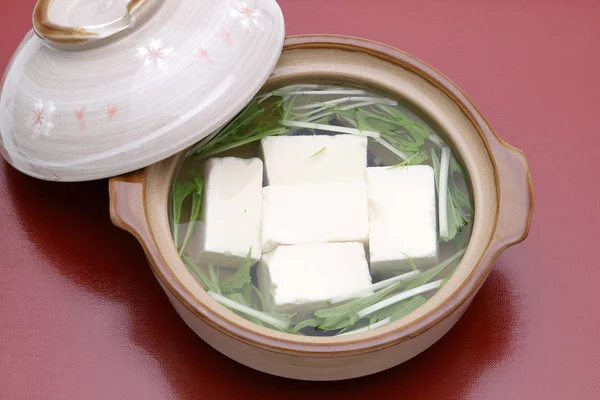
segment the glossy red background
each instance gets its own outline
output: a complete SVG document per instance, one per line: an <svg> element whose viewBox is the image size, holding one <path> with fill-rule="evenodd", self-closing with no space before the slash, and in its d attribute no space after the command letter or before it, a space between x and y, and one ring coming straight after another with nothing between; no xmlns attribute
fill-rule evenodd
<svg viewBox="0 0 600 400"><path fill-rule="evenodd" d="M472 97L500 135L509 142L525 151L530 159L537 204L529 240L505 252L467 314L447 336L425 353L398 368L370 377L342 383L305 383L271 377L235 364L204 344L178 318L152 275L137 241L109 224L107 181L79 184L52 184L29 179L0 162L0 399L284 399L379 398L587 399L600 399L600 266L598 261L600 229L600 150L600 2L556 0L508 1L281 0L289 34L332 33L360 36L389 43L416 55L444 72ZM0 19L0 70L4 67L29 26L34 0L2 0Z"/></svg>

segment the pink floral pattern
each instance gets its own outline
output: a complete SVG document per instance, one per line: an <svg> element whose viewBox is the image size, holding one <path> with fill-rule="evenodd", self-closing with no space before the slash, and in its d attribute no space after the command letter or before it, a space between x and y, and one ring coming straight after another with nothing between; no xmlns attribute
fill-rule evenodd
<svg viewBox="0 0 600 400"><path fill-rule="evenodd" d="M232 38L230 33L227 29L223 28L219 30L218 35L219 39L221 39L227 46L231 46L232 44Z"/></svg>
<svg viewBox="0 0 600 400"><path fill-rule="evenodd" d="M48 137L54 128L53 117L56 112L56 108L53 102L44 102L40 100L34 103L31 113L31 120L32 138L36 139L42 136ZM162 68L168 62L168 58L172 56L174 49L166 45L160 40L153 40L146 46L137 48L137 55L143 62L144 66ZM234 0L229 13L247 29L256 29L264 30L261 21L261 10L249 6L246 2ZM85 131L87 126L87 114L86 106L73 110L80 131ZM217 33L217 37L227 46L232 46L233 40L230 31L222 27ZM204 48L197 48L194 54L195 59L212 64L213 61L208 51ZM107 120L111 121L119 112L118 108L112 104L107 104L106 109ZM13 102L13 98L8 96L3 106L9 108Z"/></svg>
<svg viewBox="0 0 600 400"><path fill-rule="evenodd" d="M240 13L247 15L249 18L253 18L256 16L254 15L255 11L254 10L245 5L241 5L243 6L240 6Z"/></svg>
<svg viewBox="0 0 600 400"><path fill-rule="evenodd" d="M233 17L240 20L242 25L247 29L251 29L256 28L262 31L265 28L261 22L261 13L259 9L254 8L250 7L247 3L243 2L236 1L230 11Z"/></svg>
<svg viewBox="0 0 600 400"><path fill-rule="evenodd" d="M41 136L48 137L53 129L54 127L52 120L52 118L56 110L53 102L45 103L39 99L33 106L31 117L32 135L32 139L37 139Z"/></svg>
<svg viewBox="0 0 600 400"><path fill-rule="evenodd" d="M32 120L34 126L41 126L42 122L43 124L44 118L43 109L37 109L33 111L33 115Z"/></svg>
<svg viewBox="0 0 600 400"><path fill-rule="evenodd" d="M118 109L113 105L107 105L107 114L109 122L118 112Z"/></svg>
<svg viewBox="0 0 600 400"><path fill-rule="evenodd" d="M211 63L213 62L209 55L209 53L204 49L201 48L197 49L195 54L195 58L201 61L205 61L209 63Z"/></svg>
<svg viewBox="0 0 600 400"><path fill-rule="evenodd" d="M83 106L82 108L78 110L74 110L75 115L77 120L78 120L79 126L80 131L84 131L86 127L86 106Z"/></svg>
<svg viewBox="0 0 600 400"><path fill-rule="evenodd" d="M161 68L164 67L166 60L173 51L171 47L166 46L159 40L152 40L148 46L138 48L138 56L144 60L144 64L145 66Z"/></svg>

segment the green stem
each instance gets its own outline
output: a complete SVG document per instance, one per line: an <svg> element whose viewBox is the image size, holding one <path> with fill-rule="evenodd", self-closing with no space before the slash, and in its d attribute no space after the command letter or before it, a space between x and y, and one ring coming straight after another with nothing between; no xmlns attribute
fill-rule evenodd
<svg viewBox="0 0 600 400"><path fill-rule="evenodd" d="M302 128L320 130L332 132L344 133L370 137L375 138L380 138L381 134L379 132L369 131L366 130L362 131L358 129L322 124L301 122L286 120L282 120L278 122L284 126L291 127Z"/></svg>
<svg viewBox="0 0 600 400"><path fill-rule="evenodd" d="M450 149L447 147L443 147L442 152L440 165L439 188L439 222L440 236L442 240L447 241L449 236L448 213L448 184L450 157Z"/></svg>
<svg viewBox="0 0 600 400"><path fill-rule="evenodd" d="M196 274L202 281L205 287L205 290L208 290L216 292L220 294L220 289L218 284L218 280L216 283L211 277L206 276L206 275L199 266L194 263L191 259L184 255L183 254L182 259Z"/></svg>
<svg viewBox="0 0 600 400"><path fill-rule="evenodd" d="M303 90L292 92L285 93L288 95L370 95L370 93L363 90L347 89L329 89L327 90L307 90L305 91Z"/></svg>
<svg viewBox="0 0 600 400"><path fill-rule="evenodd" d="M390 286L399 282L407 281L418 276L421 272L420 270L410 271L410 272L387 279L376 283L371 285L368 289L355 292L351 294L338 297L332 299L328 302L333 305L349 300L366 296L370 295L374 292L384 289Z"/></svg>
<svg viewBox="0 0 600 400"><path fill-rule="evenodd" d="M321 109L321 110L334 107L340 104L347 102L356 102L346 106L340 110L355 108L361 106L361 104L371 105L374 104L378 104L397 105L397 102L392 100L381 98L362 96L349 96L343 98L322 102L313 103L301 106L294 107L294 110L298 111L302 110Z"/></svg>
<svg viewBox="0 0 600 400"><path fill-rule="evenodd" d="M384 104L392 106L397 106L398 104L397 102L388 100L386 99L372 99L374 100L365 101L340 107L339 110L342 111L348 110L356 108L364 107L377 104Z"/></svg>
<svg viewBox="0 0 600 400"><path fill-rule="evenodd" d="M324 109L331 108L339 104L343 103L347 101L351 101L356 97L345 97L337 99L323 102L310 103L305 105L292 107L294 111L310 110L319 109Z"/></svg>
<svg viewBox="0 0 600 400"><path fill-rule="evenodd" d="M310 157L311 159L316 157L323 153L325 150L326 152L326 147L324 147L322 148Z"/></svg>
<svg viewBox="0 0 600 400"><path fill-rule="evenodd" d="M333 111L330 111L322 113L312 116L305 121L307 122L312 122L317 121L328 116L335 115L335 112Z"/></svg>
<svg viewBox="0 0 600 400"><path fill-rule="evenodd" d="M283 88L277 89L267 93L262 94L256 97L259 101L259 102L263 101L272 96L287 96L294 91L309 90L326 89L330 87L326 85L312 84L301 84L295 85L287 86Z"/></svg>
<svg viewBox="0 0 600 400"><path fill-rule="evenodd" d="M427 138L430 141L436 145L441 148L443 148L445 145L444 141L436 134L432 132L431 133Z"/></svg>
<svg viewBox="0 0 600 400"><path fill-rule="evenodd" d="M358 312L357 314L359 318L363 318L368 316L382 309L390 306L407 299L439 288L443 282L443 280L439 280L415 288L398 294L390 297L382 301L364 309Z"/></svg>
<svg viewBox="0 0 600 400"><path fill-rule="evenodd" d="M205 159L229 150L249 144L260 140L264 138L264 137L280 135L286 133L290 129L283 127L279 127L262 133L256 136L252 136L247 139L238 141L234 143L228 144L206 153L202 153L200 157L203 159Z"/></svg>
<svg viewBox="0 0 600 400"><path fill-rule="evenodd" d="M376 329L390 323L392 319L388 317L376 323L370 325L366 327L350 331L345 332L337 335L338 336L344 336L362 333L367 332L371 330Z"/></svg>
<svg viewBox="0 0 600 400"><path fill-rule="evenodd" d="M188 243L188 242L192 235L195 227L196 221L190 221L187 228L186 235L185 235L183 243L180 248L179 253L181 255L183 255Z"/></svg>
<svg viewBox="0 0 600 400"><path fill-rule="evenodd" d="M403 152L397 149L382 138L375 138L375 141L380 144L403 160L407 160L408 156Z"/></svg>
<svg viewBox="0 0 600 400"><path fill-rule="evenodd" d="M209 291L208 294L214 299L218 302L227 307L234 310L245 314L255 318L274 327L282 330L286 330L290 328L290 324L277 318L244 305L227 298L213 291Z"/></svg>
<svg viewBox="0 0 600 400"><path fill-rule="evenodd" d="M174 222L174 231L173 233L174 241L176 248L179 248L179 239L180 233L179 235L180 226L178 223Z"/></svg>

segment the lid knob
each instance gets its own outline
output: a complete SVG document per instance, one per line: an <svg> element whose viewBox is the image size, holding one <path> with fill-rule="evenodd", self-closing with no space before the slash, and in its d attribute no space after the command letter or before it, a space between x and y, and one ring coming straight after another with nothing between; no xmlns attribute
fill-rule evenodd
<svg viewBox="0 0 600 400"><path fill-rule="evenodd" d="M33 19L33 28L36 34L50 44L79 44L84 43L88 44L101 42L109 38L114 37L131 27L138 17L139 11L149 7L151 3L157 3L161 0L38 0L34 10Z"/></svg>

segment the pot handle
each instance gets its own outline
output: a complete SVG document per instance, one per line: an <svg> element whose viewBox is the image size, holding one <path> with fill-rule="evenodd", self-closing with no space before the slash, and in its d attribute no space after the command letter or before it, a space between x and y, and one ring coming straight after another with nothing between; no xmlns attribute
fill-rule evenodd
<svg viewBox="0 0 600 400"><path fill-rule="evenodd" d="M111 178L109 182L110 212L111 221L116 226L134 235L145 248L151 242L150 231L145 215L144 186L146 171L147 170L143 169L129 174Z"/></svg>
<svg viewBox="0 0 600 400"><path fill-rule="evenodd" d="M158 0L38 0L34 10L33 19L33 29L38 36L51 44L71 44L97 42L119 34L132 26L138 13L149 3L154 3ZM87 21L85 26L69 26L68 21L73 19L77 16Z"/></svg>
<svg viewBox="0 0 600 400"><path fill-rule="evenodd" d="M526 239L528 235L533 211L534 197L529 166L525 154L521 151L498 139L498 142L493 145L493 152L498 171L500 186L500 198L498 219L493 243L497 246L496 250L501 251Z"/></svg>

